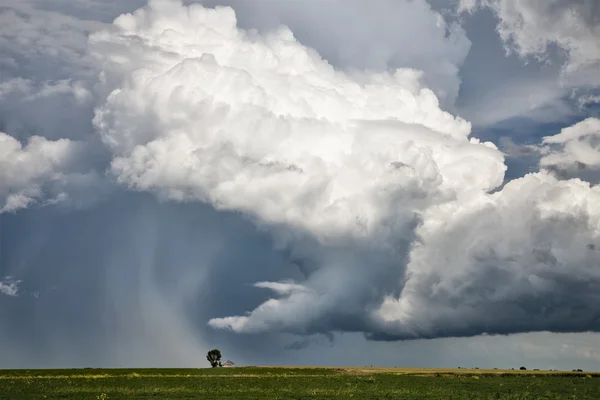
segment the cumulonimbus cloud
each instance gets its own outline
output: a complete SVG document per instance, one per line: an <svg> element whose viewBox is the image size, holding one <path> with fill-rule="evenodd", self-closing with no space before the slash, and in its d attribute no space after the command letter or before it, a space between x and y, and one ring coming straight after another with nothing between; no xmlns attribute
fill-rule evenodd
<svg viewBox="0 0 600 400"><path fill-rule="evenodd" d="M218 209L240 211L272 234L278 247L287 249L303 267L304 281L293 283L261 282L259 288L274 290L276 296L246 315L211 319L210 326L242 332L282 331L302 334L347 331L365 332L372 339L401 339L549 330L560 331L597 330L597 260L598 225L597 188L582 180L560 180L544 170L510 182L500 190L505 169L503 156L494 145L469 138L470 124L441 110L433 92L423 87L419 71L408 69L351 77L333 68L311 49L300 44L286 27L264 35L238 29L234 12L229 8L206 9L198 5L184 6L174 1L154 0L149 6L116 19L113 29L94 34L90 40L91 50L102 70L96 96L104 99L96 109L95 127L114 156L110 170L119 183L134 189L153 192L168 200L208 202Z"/></svg>

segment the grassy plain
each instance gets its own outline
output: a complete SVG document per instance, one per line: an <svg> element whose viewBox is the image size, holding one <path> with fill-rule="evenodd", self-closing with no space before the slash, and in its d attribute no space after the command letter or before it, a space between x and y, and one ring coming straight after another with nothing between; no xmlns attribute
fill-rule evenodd
<svg viewBox="0 0 600 400"><path fill-rule="evenodd" d="M433 399L439 400L466 399L499 400L562 399L600 399L600 374L547 371L525 371L446 369L358 368L322 368L300 367L290 368L268 367L246 367L242 368L197 369L134 369L32 370L0 370L0 400L73 399L110 400L125 399L309 399Z"/></svg>

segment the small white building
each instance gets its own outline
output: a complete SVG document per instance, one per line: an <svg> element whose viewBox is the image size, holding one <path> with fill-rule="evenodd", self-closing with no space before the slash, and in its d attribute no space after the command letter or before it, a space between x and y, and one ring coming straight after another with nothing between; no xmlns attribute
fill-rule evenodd
<svg viewBox="0 0 600 400"><path fill-rule="evenodd" d="M222 362L222 367L231 368L231 367L235 367L235 363L230 360L228 360L223 363Z"/></svg>

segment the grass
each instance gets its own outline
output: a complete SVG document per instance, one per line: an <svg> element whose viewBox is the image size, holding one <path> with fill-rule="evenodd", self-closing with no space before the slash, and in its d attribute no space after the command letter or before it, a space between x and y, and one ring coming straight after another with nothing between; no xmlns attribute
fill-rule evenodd
<svg viewBox="0 0 600 400"><path fill-rule="evenodd" d="M586 399L600 399L600 374L535 371L370 368L310 368L247 367L223 369L129 369L41 370L0 370L0 400L73 399L111 400L122 399L331 399L427 399L448 400L457 399L514 400L545 399L549 400Z"/></svg>

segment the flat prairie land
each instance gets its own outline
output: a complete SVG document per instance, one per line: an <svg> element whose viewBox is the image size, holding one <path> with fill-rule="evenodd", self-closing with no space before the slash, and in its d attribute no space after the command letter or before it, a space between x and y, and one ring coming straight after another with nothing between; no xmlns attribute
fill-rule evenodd
<svg viewBox="0 0 600 400"><path fill-rule="evenodd" d="M457 369L370 368L360 367L350 368L278 367L240 367L234 368L200 369L91 369L69 370L0 370L0 400L77 399L107 400L126 399L354 399L425 399L448 400L456 399L509 400L544 399L548 400L587 399L600 399L600 374L582 372Z"/></svg>

